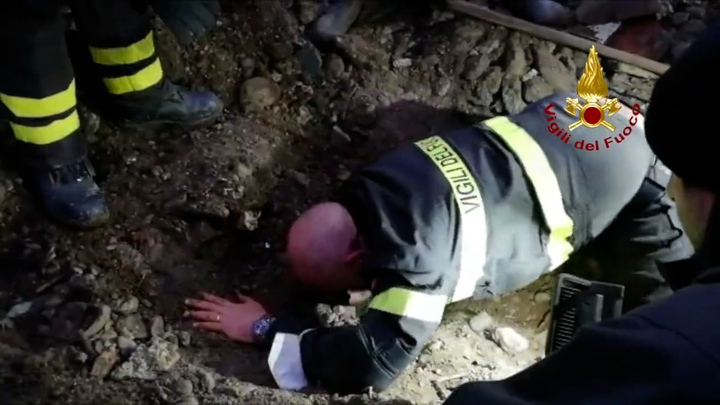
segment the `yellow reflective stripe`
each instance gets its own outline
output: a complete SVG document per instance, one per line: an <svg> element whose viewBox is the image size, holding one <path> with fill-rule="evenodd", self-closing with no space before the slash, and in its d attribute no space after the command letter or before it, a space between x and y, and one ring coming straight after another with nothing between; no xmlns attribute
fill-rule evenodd
<svg viewBox="0 0 720 405"><path fill-rule="evenodd" d="M21 118L37 118L48 117L60 114L76 106L76 93L75 80L73 79L66 89L52 95L41 98L33 98L16 96L0 93L0 100L14 116Z"/></svg>
<svg viewBox="0 0 720 405"><path fill-rule="evenodd" d="M483 275L486 258L487 240L487 228L483 202L478 184L458 153L440 137L434 136L415 143L435 164L451 186L452 192L460 213L460 234L461 238L460 255L460 266L458 280L449 302L454 302L471 297L474 293L477 282Z"/></svg>
<svg viewBox="0 0 720 405"><path fill-rule="evenodd" d="M434 295L402 288L394 287L379 294L372 299L369 305L370 308L400 316L438 324L442 319L445 305L447 301L447 297L440 295Z"/></svg>
<svg viewBox="0 0 720 405"><path fill-rule="evenodd" d="M132 75L115 78L105 78L104 81L106 87L111 94L117 95L144 90L160 82L163 76L163 71L159 59L156 59L152 64Z"/></svg>
<svg viewBox="0 0 720 405"><path fill-rule="evenodd" d="M49 125L38 127L27 126L11 122L10 124L16 138L20 141L27 143L38 145L46 145L61 140L74 132L80 128L80 121L77 111L73 111L68 117L56 120Z"/></svg>
<svg viewBox="0 0 720 405"><path fill-rule="evenodd" d="M496 117L483 122L499 136L518 158L532 184L550 232L548 244L548 251L553 269L565 262L573 251L573 247L568 240L573 234L574 223L565 211L561 192L558 180L544 152L531 135L506 117Z"/></svg>
<svg viewBox="0 0 720 405"><path fill-rule="evenodd" d="M131 45L125 47L109 48L104 48L90 47L90 51L94 62L98 64L111 66L116 65L130 65L141 61L153 56L155 52L153 36L151 31L145 38Z"/></svg>

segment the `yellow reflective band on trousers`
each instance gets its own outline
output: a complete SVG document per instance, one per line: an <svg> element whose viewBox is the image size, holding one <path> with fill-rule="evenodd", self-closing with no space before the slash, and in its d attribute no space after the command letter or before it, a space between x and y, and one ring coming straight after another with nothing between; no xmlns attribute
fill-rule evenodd
<svg viewBox="0 0 720 405"><path fill-rule="evenodd" d="M90 51L94 62L101 65L113 66L114 65L129 65L143 61L153 56L155 53L153 34L151 31L145 38L131 45L124 47L110 48L104 49L102 48L90 47Z"/></svg>
<svg viewBox="0 0 720 405"><path fill-rule="evenodd" d="M152 64L132 75L115 78L105 78L104 81L106 87L111 94L119 95L137 91L144 90L160 82L163 77L163 71L159 59L156 59Z"/></svg>
<svg viewBox="0 0 720 405"><path fill-rule="evenodd" d="M556 268L566 261L574 248L568 240L573 234L574 223L565 211L561 192L558 180L543 150L530 134L506 117L496 117L482 122L499 136L519 160L534 189L544 217L550 232L547 249L551 262L551 269Z"/></svg>
<svg viewBox="0 0 720 405"><path fill-rule="evenodd" d="M22 142L38 145L45 145L62 140L80 128L80 121L76 109L69 116L54 121L48 125L35 127L31 126L23 125L11 122L10 125L16 138Z"/></svg>
<svg viewBox="0 0 720 405"><path fill-rule="evenodd" d="M415 143L435 164L451 186L452 192L460 214L460 268L457 282L452 295L449 300L455 302L473 296L477 282L483 275L486 260L487 242L487 227L484 207L479 187L471 172L457 152L439 136L433 136Z"/></svg>
<svg viewBox="0 0 720 405"><path fill-rule="evenodd" d="M75 80L73 79L66 89L54 94L41 98L37 98L23 97L0 93L0 100L13 115L19 118L43 118L61 114L76 106L76 91Z"/></svg>
<svg viewBox="0 0 720 405"><path fill-rule="evenodd" d="M369 305L369 308L400 316L438 324L442 319L445 305L447 301L447 297L440 295L433 295L421 292L397 287L393 287L379 294L372 299Z"/></svg>

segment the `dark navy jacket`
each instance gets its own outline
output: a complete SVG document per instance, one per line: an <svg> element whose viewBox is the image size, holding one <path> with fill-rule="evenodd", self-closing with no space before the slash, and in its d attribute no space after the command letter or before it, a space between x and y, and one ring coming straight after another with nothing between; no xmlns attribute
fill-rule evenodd
<svg viewBox="0 0 720 405"><path fill-rule="evenodd" d="M475 382L464 384L449 397L444 405L541 405L689 405L720 404L720 267L704 272L696 284L682 289L670 297L653 304L643 306L619 318L585 328L567 346L522 372L505 380L490 382Z"/></svg>

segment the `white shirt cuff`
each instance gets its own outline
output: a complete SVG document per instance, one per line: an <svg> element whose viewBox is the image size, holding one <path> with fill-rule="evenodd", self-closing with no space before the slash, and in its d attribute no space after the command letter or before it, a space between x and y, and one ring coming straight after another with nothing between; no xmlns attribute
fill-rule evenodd
<svg viewBox="0 0 720 405"><path fill-rule="evenodd" d="M300 390L308 386L308 382L303 369L300 348L300 342L301 336L297 335L281 333L277 333L273 341L268 360L268 364L273 377L279 388L289 390Z"/></svg>

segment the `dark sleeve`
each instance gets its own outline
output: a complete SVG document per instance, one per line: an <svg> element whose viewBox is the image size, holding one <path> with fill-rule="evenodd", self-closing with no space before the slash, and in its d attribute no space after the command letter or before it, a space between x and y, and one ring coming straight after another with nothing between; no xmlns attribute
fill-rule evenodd
<svg viewBox="0 0 720 405"><path fill-rule="evenodd" d="M598 265L598 274L594 278L600 278L604 281L620 284L626 286L624 309L628 310L670 295L674 286L668 284L660 269L663 264L683 261L691 257L694 250L683 229L677 215L676 207L667 195L663 186L651 179L646 179L638 194L607 229L580 254L581 258L574 265L568 266L568 271L575 273L583 270L583 260L589 260ZM675 266L685 271L689 270L687 266Z"/></svg>
<svg viewBox="0 0 720 405"><path fill-rule="evenodd" d="M467 383L458 388L443 405L481 404L486 405L580 404L587 405L628 404L639 405L674 404L715 404L720 393L720 366L716 339L720 336L720 328L707 326L712 306L720 304L720 288L715 286L711 292L709 287L678 293L657 305L653 304L616 319L584 328L568 345L520 373L501 381Z"/></svg>
<svg viewBox="0 0 720 405"><path fill-rule="evenodd" d="M371 300L366 313L361 318L358 325L328 328L318 328L301 331L298 327L279 318L275 327L276 335L274 345L280 345L278 337L286 341L296 341L299 346L299 361L305 378L309 386L318 386L332 392L343 393L358 393L370 387L376 392L387 388L414 359L440 323L447 298L421 289L405 286L392 286L378 290ZM284 385L282 375L287 367L278 363L278 357L279 347L274 355L271 348L270 368L280 388L299 389L299 386Z"/></svg>

